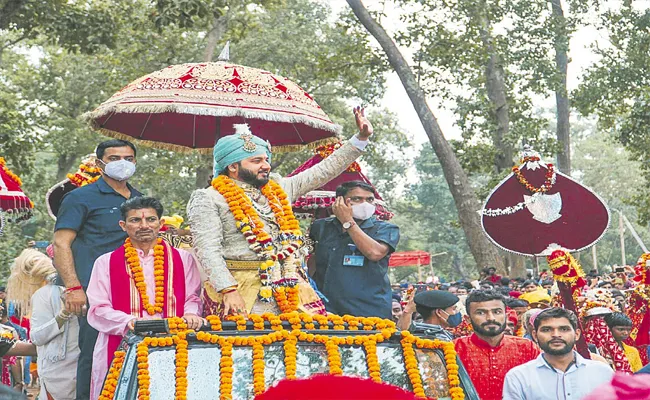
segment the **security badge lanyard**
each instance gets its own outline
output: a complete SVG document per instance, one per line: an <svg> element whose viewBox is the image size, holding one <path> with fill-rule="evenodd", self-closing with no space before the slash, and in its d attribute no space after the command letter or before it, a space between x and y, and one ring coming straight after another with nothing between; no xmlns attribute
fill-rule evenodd
<svg viewBox="0 0 650 400"><path fill-rule="evenodd" d="M345 255L343 259L343 265L346 266L362 267L364 264L365 258L362 254L357 254L357 248L355 244L348 244L348 247L352 253L351 255Z"/></svg>

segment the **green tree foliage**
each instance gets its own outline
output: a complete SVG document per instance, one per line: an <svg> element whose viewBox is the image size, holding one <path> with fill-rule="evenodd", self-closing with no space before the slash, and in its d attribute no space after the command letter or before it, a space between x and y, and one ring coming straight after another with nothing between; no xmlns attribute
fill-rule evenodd
<svg viewBox="0 0 650 400"><path fill-rule="evenodd" d="M593 49L600 58L587 72L582 83L575 93L575 104L584 115L597 115L600 129L610 133L625 147L630 157L638 163L644 183L639 185L631 201L637 208L639 222L645 225L650 221L650 202L647 188L650 181L650 167L648 151L650 147L650 93L648 89L650 82L650 61L647 56L650 49L650 34L648 30L650 23L650 10L644 7L636 7L642 2L634 1L626 1L619 9L612 9L602 13L599 27L609 39L609 45L597 47Z"/></svg>
<svg viewBox="0 0 650 400"><path fill-rule="evenodd" d="M400 226L402 236L399 250L424 250L432 254L445 253L432 259L432 263L435 273L448 279L461 278L467 278L474 275L476 266L475 262L464 238L464 234L459 224L457 211L452 197L448 189L440 164L429 146L425 146L414 160L417 176L416 183L409 186L402 201L398 202L395 206L396 217L394 222Z"/></svg>
<svg viewBox="0 0 650 400"><path fill-rule="evenodd" d="M80 115L91 110L122 87L138 77L173 64L202 61L206 44L206 24L198 23L182 27L174 23L156 24L154 6L146 1L125 1L121 4L116 0L112 4L124 11L114 14L120 29L114 32L114 41L93 54L67 52L45 32L33 39L5 49L0 67L0 153L23 178L25 189L36 204L35 218L19 227L13 226L0 241L0 268L17 255L30 237L50 241L53 223L47 215L44 200L47 189L77 168L82 157L93 151L96 144L105 139L91 130L79 120ZM248 8L250 24L231 24L220 40L233 39L231 53L233 62L268 69L293 79L313 94L327 113L344 127L344 139L357 131L351 111L353 103L373 104L382 94L385 65L369 45L367 38L348 22L347 15L335 20L327 6L306 0L289 0L276 7L264 8L262 4ZM139 147L138 152L138 170L131 182L143 192L161 198L167 213L184 214L187 201L196 184L196 168L205 164L205 158L195 154L182 154ZM372 117L377 134L366 158L381 190L391 189L409 140L397 126L395 116L379 109ZM276 157L282 164L277 167L280 172L290 172L312 154L305 151ZM207 180L199 186L208 186Z"/></svg>
<svg viewBox="0 0 650 400"><path fill-rule="evenodd" d="M63 0L0 0L0 31L8 31L15 32L16 36L7 41L0 41L0 52L5 46L17 43L25 39L32 39L40 36L47 38L50 43L58 45L70 50L92 53L106 45L110 46L114 45L116 34L121 28L119 14L130 10L130 6L127 2L98 0L67 1Z"/></svg>

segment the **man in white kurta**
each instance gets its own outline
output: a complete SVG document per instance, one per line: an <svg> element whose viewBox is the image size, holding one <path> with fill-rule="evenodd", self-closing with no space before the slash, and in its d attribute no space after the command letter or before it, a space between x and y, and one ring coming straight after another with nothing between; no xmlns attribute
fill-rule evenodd
<svg viewBox="0 0 650 400"><path fill-rule="evenodd" d="M114 268L115 262L114 253L124 250L124 246L113 252L102 255L95 262L87 293L90 308L87 316L89 324L100 332L94 350L94 358L91 382L91 399L98 398L113 355L109 349L109 339L112 335L123 336L132 328L135 321L141 319L156 319L174 316L183 316L188 322L188 328L197 329L202 323L201 315L200 286L200 274L196 263L191 253L179 249L175 249L163 242L162 246L166 246L166 254L175 254L182 265L174 262L173 269L182 268L172 275L181 280L174 285L184 285L184 299L174 298L177 293L169 293L172 302L184 302L183 310L175 315L173 310L160 312L150 315L139 303L141 298L134 284L125 291L130 294L132 303L137 303L136 311L129 313L116 309L112 295L116 290L111 286L115 283ZM160 217L162 213L162 205L158 211L154 208L137 208L143 206L136 203L150 198L140 198L136 197L129 200L122 205L123 216L125 220L119 222L129 235L130 242L135 249L143 272L148 298L152 301L156 298L154 272L154 247L157 243L157 235L160 228ZM166 297L166 306L170 303ZM135 203L132 209L128 209ZM129 276L133 277L129 271Z"/></svg>

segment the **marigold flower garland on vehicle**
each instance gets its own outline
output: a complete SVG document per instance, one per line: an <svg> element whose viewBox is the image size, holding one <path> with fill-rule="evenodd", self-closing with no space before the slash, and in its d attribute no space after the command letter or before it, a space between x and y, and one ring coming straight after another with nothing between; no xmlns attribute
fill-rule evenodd
<svg viewBox="0 0 650 400"><path fill-rule="evenodd" d="M131 240L127 238L124 245L126 262L127 266L130 271L141 299L141 307L150 315L154 315L163 311L164 299L164 250L161 237L157 239L157 243L154 247L154 267L155 289L155 303L152 305L149 300L146 284L142 267L141 267L137 251L131 244Z"/></svg>
<svg viewBox="0 0 650 400"><path fill-rule="evenodd" d="M403 331L401 342L406 370L412 385L414 394L420 398L426 398L418 366L417 360L413 346L422 349L439 349L443 350L448 374L449 390L452 400L462 400L465 398L464 393L460 385L460 379L458 374L459 368L457 361L457 355L453 343L436 340L429 340L417 338L408 331Z"/></svg>
<svg viewBox="0 0 650 400"><path fill-rule="evenodd" d="M118 379L121 372L126 352L121 350L119 350L114 353L114 357L112 362L103 387L100 395L98 399L101 400L113 400L114 397Z"/></svg>
<svg viewBox="0 0 650 400"><path fill-rule="evenodd" d="M142 342L138 344L137 348L138 376L137 374L138 386L138 400L150 400L150 378L148 364L148 359L149 351L147 342L145 338Z"/></svg>
<svg viewBox="0 0 650 400"><path fill-rule="evenodd" d="M188 354L188 343L186 339L186 332L181 332L173 338L174 343L176 347L175 370L176 383L175 400L186 400L187 396L188 380L187 381Z"/></svg>
<svg viewBox="0 0 650 400"><path fill-rule="evenodd" d="M253 387L255 396L266 391L264 371L264 347L277 342L283 342L286 379L296 379L298 342L317 343L325 346L328 360L330 374L339 375L343 374L341 360L340 345L362 346L365 351L369 378L376 382L381 382L381 370L377 354L377 344L387 340L396 333L395 322L378 318L360 318L349 316L311 316L295 312L283 315L262 314L250 316L254 330L261 330L265 321L269 322L272 332L259 336L239 336L231 337L205 332L196 332L196 340L217 345L221 348L220 371L220 400L232 399L234 364L233 356L233 346L251 346L253 354ZM166 319L171 332L175 332L172 336L156 338L146 337L137 345L137 349L139 400L149 400L150 396L149 386L150 382L148 358L149 347L176 346L176 400L187 400L187 377L188 355L186 335L192 332L181 317ZM464 400L464 394L460 384L456 354L453 343L417 338L408 332L402 332L401 342L407 374L412 385L414 394L421 399L426 397L419 370L414 348L427 349L441 349L444 353L450 388L449 392L452 400ZM327 329L328 323L332 322L336 330L343 330L345 321L356 329L361 323L365 331L381 331L377 333L359 334L344 337L310 333L302 330L304 323L306 329L315 329L314 321L319 322L319 329ZM102 400L112 400L124 357L124 352L116 352L116 357L109 372L103 394ZM221 331L222 323L218 316L211 315L206 318L214 331ZM237 330L246 329L246 319L242 317L230 318L237 322ZM282 327L282 321L290 322L292 331L288 331Z"/></svg>
<svg viewBox="0 0 650 400"><path fill-rule="evenodd" d="M259 395L263 393L266 389L265 384L265 377L264 370L265 366L264 355L264 349L263 344L258 340L260 339L255 339L253 343L252 349L253 355L253 386L255 395Z"/></svg>

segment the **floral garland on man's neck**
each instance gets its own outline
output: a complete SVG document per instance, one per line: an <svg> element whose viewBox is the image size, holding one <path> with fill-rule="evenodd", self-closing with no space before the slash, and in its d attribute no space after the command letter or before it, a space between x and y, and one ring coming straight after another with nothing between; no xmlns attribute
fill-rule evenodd
<svg viewBox="0 0 650 400"><path fill-rule="evenodd" d="M163 312L164 298L164 250L161 237L157 239L157 243L154 247L154 268L155 290L155 303L152 305L149 300L144 275L136 249L132 245L131 240L127 238L124 245L125 249L125 255L126 263L136 287L140 295L141 301L141 307L150 315Z"/></svg>
<svg viewBox="0 0 650 400"><path fill-rule="evenodd" d="M262 285L257 298L268 303L273 295L282 312L288 312L296 310L298 306L297 269L301 260L296 258L295 253L304 245L304 237L300 229L299 223L294 214L286 194L279 184L271 180L260 189L268 201L281 232L275 242L264 229L264 224L243 189L227 176L220 175L212 180L212 187L220 193L226 200L235 219L237 227L248 241L250 249L257 253L263 258L258 271Z"/></svg>

